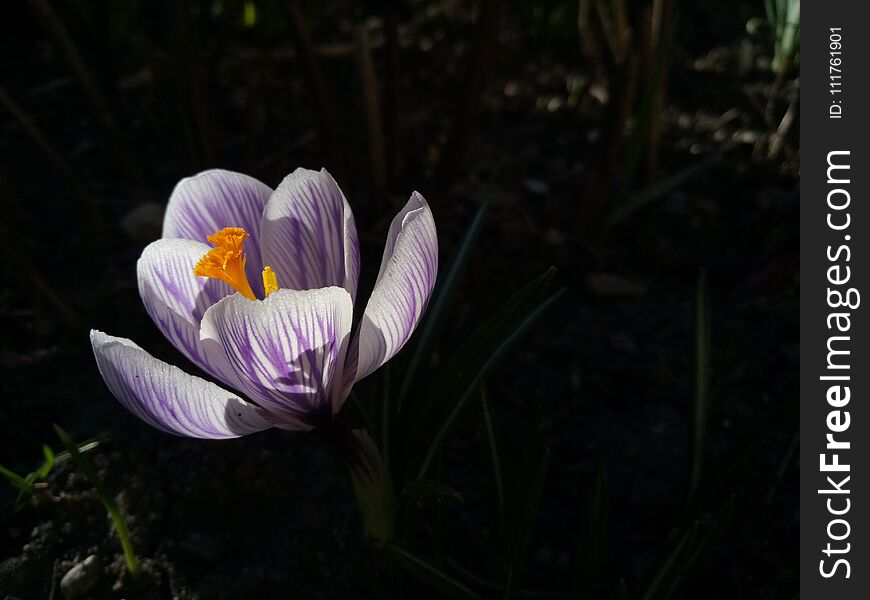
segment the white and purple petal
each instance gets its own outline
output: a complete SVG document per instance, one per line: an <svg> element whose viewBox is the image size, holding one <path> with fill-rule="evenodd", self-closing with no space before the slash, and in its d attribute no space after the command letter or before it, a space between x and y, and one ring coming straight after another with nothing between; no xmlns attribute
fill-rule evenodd
<svg viewBox="0 0 870 600"><path fill-rule="evenodd" d="M246 395L287 423L304 430L327 422L339 408L336 400L342 382L344 363L352 319L352 299L344 288L330 287L305 291L283 289L274 292L263 301L251 301L238 294L225 298L210 308L202 320L201 335L203 342L222 348Z"/></svg>
<svg viewBox="0 0 870 600"><path fill-rule="evenodd" d="M378 277L360 324L351 351L349 364L356 362L354 381L358 381L378 368L397 353L407 341L424 313L436 281L438 265L438 248L436 228L430 208L422 196L415 191L406 205L392 221Z"/></svg>
<svg viewBox="0 0 870 600"><path fill-rule="evenodd" d="M206 244L188 239L162 239L149 244L143 252L137 264L137 273L139 292L147 312L162 333L190 360L205 371L235 389L239 388L235 372L227 363L224 353L211 351L200 342L200 323L206 310L220 299L235 292L230 286L218 279L193 276L193 270L198 261L210 248Z"/></svg>
<svg viewBox="0 0 870 600"><path fill-rule="evenodd" d="M355 223L351 209L336 182L324 168L319 172L298 168L278 186L265 208L262 221L260 245L264 263L276 271L280 288L303 290L335 286L344 287L354 299L356 293L359 271L359 245Z"/></svg>
<svg viewBox="0 0 870 600"><path fill-rule="evenodd" d="M266 411L207 381L190 375L178 368L155 358L128 339L114 337L92 329L90 338L100 373L114 396L131 412L147 423L165 432L187 437L216 439L238 437L272 427Z"/></svg>
<svg viewBox="0 0 870 600"><path fill-rule="evenodd" d="M246 272L254 292L261 296L263 292L261 276L263 264L258 243L262 213L272 193L272 189L255 178L243 174L217 169L206 171L180 181L173 190L166 209L163 227L163 238L184 238L205 243L208 236L226 227L241 227L253 238L244 244L247 255Z"/></svg>

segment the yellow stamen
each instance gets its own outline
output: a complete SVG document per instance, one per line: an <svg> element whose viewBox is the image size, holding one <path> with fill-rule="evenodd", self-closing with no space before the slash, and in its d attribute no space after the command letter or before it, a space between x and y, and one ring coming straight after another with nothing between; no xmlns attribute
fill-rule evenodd
<svg viewBox="0 0 870 600"><path fill-rule="evenodd" d="M265 297L268 297L273 292L279 290L276 273L267 265L262 272L262 275L265 293Z"/></svg>
<svg viewBox="0 0 870 600"><path fill-rule="evenodd" d="M228 227L223 229L208 237L208 241L216 246L202 257L194 269L194 276L217 278L224 281L246 297L252 300L257 300L248 281L245 271L246 256L243 251L243 241L250 236L241 228Z"/></svg>

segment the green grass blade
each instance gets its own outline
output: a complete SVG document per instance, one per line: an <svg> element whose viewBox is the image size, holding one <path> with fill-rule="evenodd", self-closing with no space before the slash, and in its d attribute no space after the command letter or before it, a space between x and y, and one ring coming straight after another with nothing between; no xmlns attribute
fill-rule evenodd
<svg viewBox="0 0 870 600"><path fill-rule="evenodd" d="M0 474L7 478L11 484L21 491L29 491L32 487L32 483L28 482L25 478L5 467L0 464Z"/></svg>
<svg viewBox="0 0 870 600"><path fill-rule="evenodd" d="M399 565L412 575L421 580L450 598L461 600L481 600L480 596L475 593L462 583L451 577L424 560L397 546L393 545L387 547L391 554Z"/></svg>
<svg viewBox="0 0 870 600"><path fill-rule="evenodd" d="M577 597L581 600L593 600L596 596L600 565L605 542L607 515L606 505L607 501L607 493L606 472L604 467L601 463L596 470L595 479L587 501L582 520L583 528L580 538L580 543L577 586Z"/></svg>
<svg viewBox="0 0 870 600"><path fill-rule="evenodd" d="M613 588L611 592L611 598L614 600L628 600L629 596L629 592L626 584L624 579L620 578L616 583Z"/></svg>
<svg viewBox="0 0 870 600"><path fill-rule="evenodd" d="M735 499L733 493L725 502L690 558L686 562L686 572L690 572L699 561L702 561L708 557L719 543L725 534L733 516Z"/></svg>
<svg viewBox="0 0 870 600"><path fill-rule="evenodd" d="M785 476L786 472L796 455L799 445L799 431L796 431L793 436L779 464L776 472L772 480L765 497L765 504L768 509L772 506L777 493Z"/></svg>
<svg viewBox="0 0 870 600"><path fill-rule="evenodd" d="M538 301L539 294L552 277L552 272L548 271L517 294L494 313L465 341L449 360L430 389L428 405L445 403L453 406L437 427L435 436L423 460L417 478L424 478L437 452L474 391L482 382L487 374L506 352L529 328L562 294L563 289L542 301Z"/></svg>
<svg viewBox="0 0 870 600"><path fill-rule="evenodd" d="M427 502L435 502L439 503L452 502L463 503L464 499L460 493L448 485L438 481L432 480L415 480L407 485L402 492L401 500L409 506L420 506Z"/></svg>
<svg viewBox="0 0 870 600"><path fill-rule="evenodd" d="M695 313L694 386L694 394L692 403L690 465L688 500L693 502L702 478L710 407L709 391L710 387L710 307L706 276L703 269L699 274L696 290Z"/></svg>
<svg viewBox="0 0 870 600"><path fill-rule="evenodd" d="M433 379L435 380L415 403L416 411L415 419L410 421L412 439L416 439L423 431L425 425L430 430L433 420L445 411L444 402L445 394L475 373L472 362L479 362L484 350L493 344L492 340L501 332L512 327L521 316L533 306L536 301L543 299L543 294L555 274L555 267L549 269L528 283L487 317L470 335L463 339Z"/></svg>
<svg viewBox="0 0 870 600"><path fill-rule="evenodd" d="M507 571L504 596L505 600L512 600L517 596L524 566L538 514L548 470L550 458L550 451L545 447L539 461L524 473L519 482L518 488L515 493L519 495L525 494L519 506L521 510L517 522L510 556Z"/></svg>
<svg viewBox="0 0 870 600"><path fill-rule="evenodd" d="M53 451L48 445L43 445L42 448L43 454L45 461L34 473L37 479L45 479L54 467L56 463L56 457Z"/></svg>
<svg viewBox="0 0 870 600"><path fill-rule="evenodd" d="M424 323L416 335L417 341L399 390L397 405L398 413L414 386L420 368L429 358L443 328L455 287L465 271L472 250L480 232L489 204L488 199L480 206L438 284L437 289L428 308Z"/></svg>
<svg viewBox="0 0 870 600"><path fill-rule="evenodd" d="M640 600L652 600L658 597L665 597L659 594L669 592L669 583L679 572L682 566L682 561L684 557L693 547L698 527L697 520L690 525L678 539L672 550L665 559Z"/></svg>
<svg viewBox="0 0 870 600"><path fill-rule="evenodd" d="M139 575L139 567L130 536L129 531L113 497L108 491L93 465L79 449L77 445L65 430L55 424L54 428L59 438L77 467L86 476L97 492L111 518L123 549L129 572L135 577Z"/></svg>
<svg viewBox="0 0 870 600"><path fill-rule="evenodd" d="M488 399L485 388L481 386L481 400L482 416L484 424L484 429L493 472L493 478L495 487L497 504L497 519L499 531L503 531L504 524L505 498L502 465L499 452Z"/></svg>
<svg viewBox="0 0 870 600"><path fill-rule="evenodd" d="M392 370L391 365L388 361L384 366L381 377L381 405L380 409L381 423L380 431L381 437L381 449L383 462L389 468L392 464L390 437L392 425L395 417L393 403L392 378Z"/></svg>
<svg viewBox="0 0 870 600"><path fill-rule="evenodd" d="M606 226L613 226L625 220L638 210L670 193L721 160L722 154L718 152L689 166L673 175L653 184L641 192L617 204L606 216L605 222Z"/></svg>

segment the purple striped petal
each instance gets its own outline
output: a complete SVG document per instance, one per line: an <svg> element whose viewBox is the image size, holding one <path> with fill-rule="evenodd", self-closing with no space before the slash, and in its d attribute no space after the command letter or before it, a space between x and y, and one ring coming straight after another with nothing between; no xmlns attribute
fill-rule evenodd
<svg viewBox="0 0 870 600"><path fill-rule="evenodd" d="M173 191L166 209L163 228L163 238L185 238L205 243L208 236L226 227L241 227L253 238L244 245L247 254L246 271L250 283L257 296L263 296L261 273L263 266L259 246L256 241L260 234L260 227L263 211L273 190L256 179L243 174L222 170L209 170L192 177L183 179L178 183Z"/></svg>
<svg viewBox="0 0 870 600"><path fill-rule="evenodd" d="M271 266L278 276L278 285L282 288L303 290L335 286L344 287L354 299L356 291L359 271L359 245L352 211L338 185L325 169L319 172L298 168L280 184L265 208L261 229L261 248L264 264Z"/></svg>
<svg viewBox="0 0 870 600"><path fill-rule="evenodd" d="M143 252L137 264L138 285L141 298L149 315L163 334L189 359L202 369L231 387L239 389L235 371L227 364L224 352L212 352L200 342L200 323L206 310L220 299L235 292L230 286L217 279L194 276L193 269L197 262L211 247L203 243L186 239L162 239L149 244Z"/></svg>
<svg viewBox="0 0 870 600"><path fill-rule="evenodd" d="M190 375L178 368L155 358L127 339L113 337L92 329L90 337L99 370L111 392L128 410L152 426L166 432L187 437L216 439L238 437L272 427L264 410L205 380Z"/></svg>
<svg viewBox="0 0 870 600"><path fill-rule="evenodd" d="M238 294L223 299L207 311L202 322L201 337L223 348L230 364L234 369L245 393L259 404L297 428L310 428L327 422L340 406L336 400L343 377L343 369L352 318L352 303L349 293L343 288L331 287L306 291L278 290L262 301L251 301Z"/></svg>
<svg viewBox="0 0 870 600"><path fill-rule="evenodd" d="M354 381L358 381L378 368L397 353L407 341L417 325L426 307L436 280L438 265L438 247L436 227L429 205L419 193L414 192L407 204L391 223L378 278L360 324L348 363L353 364L355 357L357 365Z"/></svg>

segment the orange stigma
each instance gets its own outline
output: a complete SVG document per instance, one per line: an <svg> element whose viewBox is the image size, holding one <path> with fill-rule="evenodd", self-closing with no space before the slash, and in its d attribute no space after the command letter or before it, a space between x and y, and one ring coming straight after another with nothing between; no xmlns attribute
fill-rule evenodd
<svg viewBox="0 0 870 600"><path fill-rule="evenodd" d="M194 269L194 276L217 278L225 282L249 299L256 301L256 297L248 281L245 271L246 256L243 251L243 243L249 236L245 229L234 227L227 227L207 237L208 241L215 246L200 259Z"/></svg>

